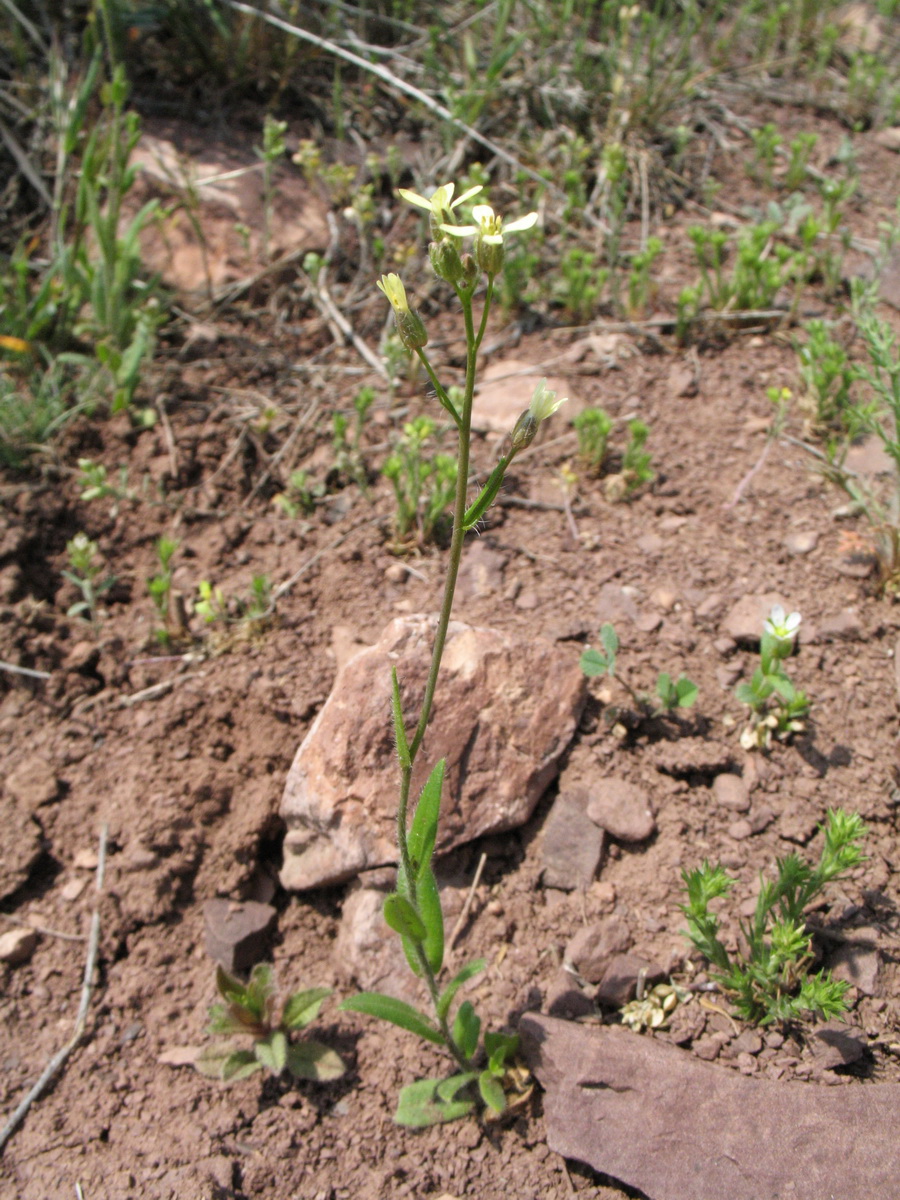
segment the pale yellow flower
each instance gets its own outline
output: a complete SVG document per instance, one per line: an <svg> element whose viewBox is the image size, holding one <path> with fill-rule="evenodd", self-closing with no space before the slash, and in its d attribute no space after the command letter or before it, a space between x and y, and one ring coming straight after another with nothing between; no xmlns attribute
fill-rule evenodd
<svg viewBox="0 0 900 1200"><path fill-rule="evenodd" d="M472 211L473 219L477 224L465 226L441 225L443 231L457 237L478 235L480 241L490 245L502 245L504 234L522 231L531 228L538 222L538 212L531 212L504 225L504 218L495 212L490 205L475 205Z"/></svg>
<svg viewBox="0 0 900 1200"><path fill-rule="evenodd" d="M376 281L378 287L384 294L397 314L409 313L409 305L403 283L398 274L393 273L382 276L381 280Z"/></svg>

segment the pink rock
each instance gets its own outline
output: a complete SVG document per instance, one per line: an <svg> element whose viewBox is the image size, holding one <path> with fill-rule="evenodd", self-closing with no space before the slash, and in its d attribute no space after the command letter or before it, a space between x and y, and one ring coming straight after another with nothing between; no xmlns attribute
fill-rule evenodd
<svg viewBox="0 0 900 1200"><path fill-rule="evenodd" d="M655 832L656 824L649 806L647 794L640 788L624 780L612 778L604 780L592 786L592 793L588 806L588 816L615 839L626 842L637 842L645 840Z"/></svg>
<svg viewBox="0 0 900 1200"><path fill-rule="evenodd" d="M560 653L557 646L539 637L518 641L498 631L451 622L433 715L416 763L411 794L416 797L437 760L447 759L438 850L440 854L483 835L512 829L526 821L557 770L557 763L575 732L586 694L585 680L576 663ZM340 672L329 697L296 754L285 787L280 811L287 825L281 881L286 888L301 890L343 881L363 870L396 862L395 826L399 776L393 742L390 699L391 666L397 669L407 721L415 720L428 672L436 618L419 614L393 620L376 644L355 656Z"/></svg>

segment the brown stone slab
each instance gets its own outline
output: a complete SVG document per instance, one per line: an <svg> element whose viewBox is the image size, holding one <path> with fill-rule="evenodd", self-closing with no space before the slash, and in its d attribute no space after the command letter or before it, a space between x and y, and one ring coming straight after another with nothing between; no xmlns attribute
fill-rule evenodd
<svg viewBox="0 0 900 1200"><path fill-rule="evenodd" d="M657 1200L885 1200L900 1194L900 1084L867 1084L828 1087L753 1079L698 1060L686 1051L616 1027L593 1028L529 1013L519 1023L526 1059L546 1092L544 1104L549 1146L566 1157L579 1160Z"/></svg>

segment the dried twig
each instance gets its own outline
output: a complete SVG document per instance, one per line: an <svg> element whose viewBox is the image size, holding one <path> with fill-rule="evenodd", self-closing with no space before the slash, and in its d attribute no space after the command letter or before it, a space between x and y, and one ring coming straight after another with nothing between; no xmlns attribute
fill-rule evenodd
<svg viewBox="0 0 900 1200"><path fill-rule="evenodd" d="M475 893L478 887L486 861L486 853L483 852L481 856L471 885L462 909L447 942L448 952L453 950L455 944L464 926L473 902Z"/></svg>
<svg viewBox="0 0 900 1200"><path fill-rule="evenodd" d="M3 670L31 678L46 680L52 678L50 673L34 669L26 668L0 660L0 670Z"/></svg>
<svg viewBox="0 0 900 1200"><path fill-rule="evenodd" d="M108 837L108 826L104 824L100 832L96 878L97 899L92 916L79 1006L72 1038L50 1060L39 1078L17 1107L0 1133L0 1154L2 1154L9 1140L21 1124L33 1104L39 1099L81 1041L84 1034L93 988L93 979L98 951L100 930L99 898L103 888Z"/></svg>
<svg viewBox="0 0 900 1200"><path fill-rule="evenodd" d="M43 936L54 937L61 940L85 942L85 935L68 933L32 923L18 917L13 914L0 913L0 918L8 923L21 928L31 929Z"/></svg>

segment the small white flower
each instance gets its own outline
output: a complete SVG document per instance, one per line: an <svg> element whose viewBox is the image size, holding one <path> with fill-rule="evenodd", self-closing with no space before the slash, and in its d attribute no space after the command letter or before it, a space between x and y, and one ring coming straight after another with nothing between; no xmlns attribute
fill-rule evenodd
<svg viewBox="0 0 900 1200"><path fill-rule="evenodd" d="M766 633L780 641L791 641L796 635L801 623L801 614L796 611L786 615L782 605L773 605L769 616L764 625L764 629Z"/></svg>
<svg viewBox="0 0 900 1200"><path fill-rule="evenodd" d="M466 226L440 225L442 231L458 237L478 235L481 241L489 245L502 245L504 234L522 231L531 228L538 222L538 212L532 212L505 224L502 216L495 213L490 205L476 205L472 211L473 218L476 224Z"/></svg>
<svg viewBox="0 0 900 1200"><path fill-rule="evenodd" d="M437 224L452 217L452 210L483 190L482 185L477 185L469 189L454 200L452 199L455 188L455 183L451 182L436 188L429 198L425 197L407 189L398 189L399 195L408 202L429 212Z"/></svg>
<svg viewBox="0 0 900 1200"><path fill-rule="evenodd" d="M393 273L382 276L381 280L376 281L377 287L382 291L398 314L409 312L409 306L403 283L398 274Z"/></svg>
<svg viewBox="0 0 900 1200"><path fill-rule="evenodd" d="M556 401L556 392L547 388L547 382L544 378L535 389L530 403L528 412L538 424L546 419L568 400L568 396Z"/></svg>

